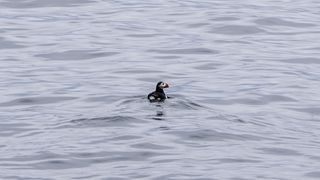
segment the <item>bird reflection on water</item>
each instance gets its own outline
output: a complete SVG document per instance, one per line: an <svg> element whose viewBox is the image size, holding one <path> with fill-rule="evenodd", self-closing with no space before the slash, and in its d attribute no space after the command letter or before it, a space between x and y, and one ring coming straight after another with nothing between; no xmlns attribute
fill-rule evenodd
<svg viewBox="0 0 320 180"><path fill-rule="evenodd" d="M162 106L160 105L162 104L158 104L155 106L159 109L156 110L156 114L151 118L154 120L156 120L160 121L165 120L165 114Z"/></svg>
<svg viewBox="0 0 320 180"><path fill-rule="evenodd" d="M158 110L160 111L157 111L155 117L154 117L151 119L158 120L164 120L165 118L164 119L164 114L162 110Z"/></svg>

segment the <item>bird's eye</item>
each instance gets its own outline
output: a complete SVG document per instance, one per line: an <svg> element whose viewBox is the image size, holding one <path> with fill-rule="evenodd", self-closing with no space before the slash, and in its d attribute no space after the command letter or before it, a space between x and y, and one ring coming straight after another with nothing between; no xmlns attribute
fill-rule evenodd
<svg viewBox="0 0 320 180"><path fill-rule="evenodd" d="M165 86L165 84L163 83L161 83L161 86Z"/></svg>

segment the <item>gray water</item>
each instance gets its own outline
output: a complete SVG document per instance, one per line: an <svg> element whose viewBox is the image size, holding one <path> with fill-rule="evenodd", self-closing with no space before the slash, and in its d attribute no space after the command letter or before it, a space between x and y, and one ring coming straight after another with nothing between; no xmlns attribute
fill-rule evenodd
<svg viewBox="0 0 320 180"><path fill-rule="evenodd" d="M206 180L244 180L269 179L275 180L320 179L320 31L319 2L315 0L294 1L290 0L271 1L237 0L198 0L179 1L175 0L151 1L99 0L0 0L0 179L29 180L77 179L112 180L134 179L157 180ZM149 103L146 98L160 80L167 82L172 86L165 92L173 98L161 103Z"/></svg>

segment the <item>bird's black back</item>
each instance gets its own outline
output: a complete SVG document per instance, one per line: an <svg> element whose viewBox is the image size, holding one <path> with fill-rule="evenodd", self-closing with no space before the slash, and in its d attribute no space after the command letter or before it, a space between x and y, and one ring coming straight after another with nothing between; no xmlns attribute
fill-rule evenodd
<svg viewBox="0 0 320 180"><path fill-rule="evenodd" d="M155 91L153 92L148 95L148 99L152 102L157 102L162 101L166 99L166 96L164 92L159 92Z"/></svg>

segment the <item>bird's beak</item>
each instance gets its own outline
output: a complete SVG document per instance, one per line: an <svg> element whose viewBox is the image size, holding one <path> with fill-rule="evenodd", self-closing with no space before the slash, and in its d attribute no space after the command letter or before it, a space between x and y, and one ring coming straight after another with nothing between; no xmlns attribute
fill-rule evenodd
<svg viewBox="0 0 320 180"><path fill-rule="evenodd" d="M169 88L169 84L167 83L166 82L164 88Z"/></svg>

